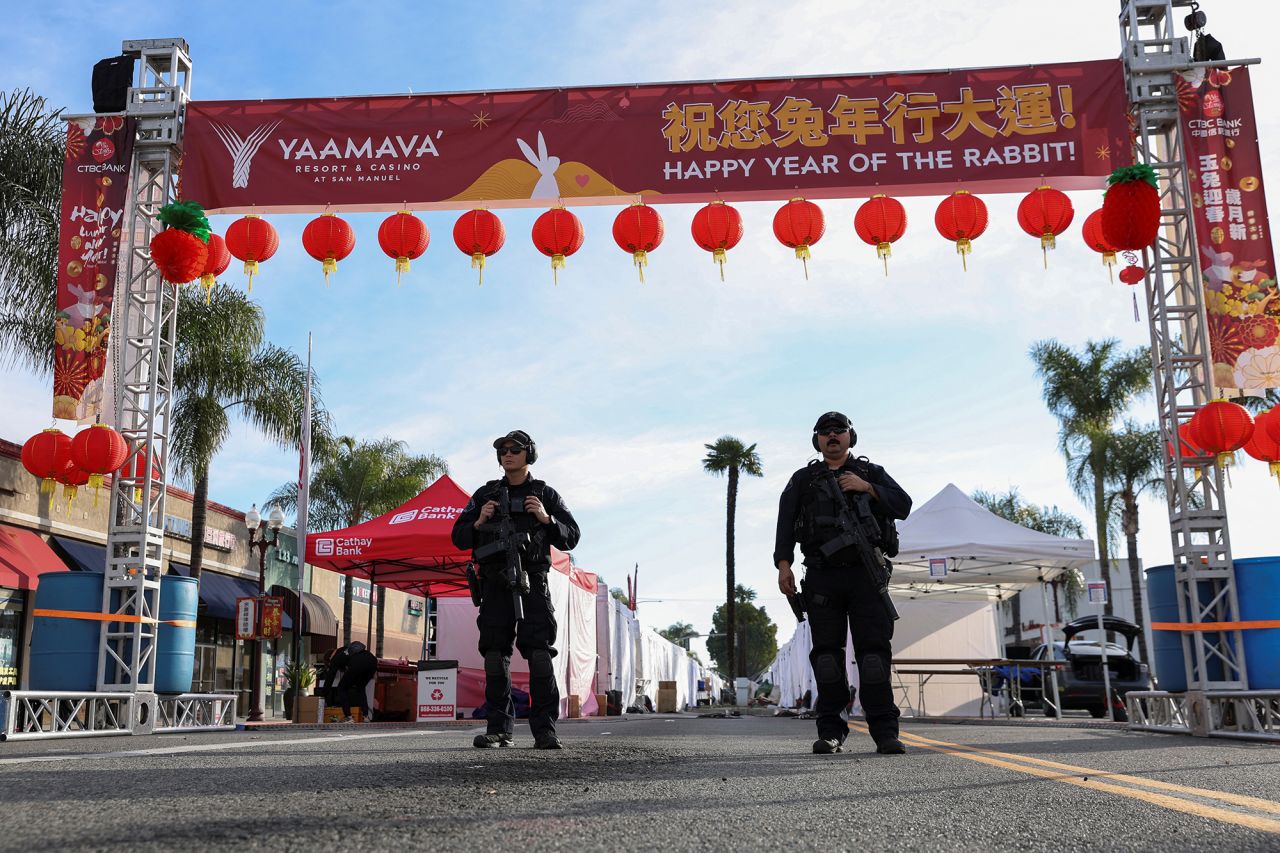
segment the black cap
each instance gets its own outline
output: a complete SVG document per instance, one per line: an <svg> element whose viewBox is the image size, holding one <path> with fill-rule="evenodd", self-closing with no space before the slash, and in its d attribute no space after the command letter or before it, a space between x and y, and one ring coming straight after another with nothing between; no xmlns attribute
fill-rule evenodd
<svg viewBox="0 0 1280 853"><path fill-rule="evenodd" d="M531 437L525 432L521 430L514 430L494 440L493 445L494 449L500 448L504 442L513 442L526 449L533 443Z"/></svg>
<svg viewBox="0 0 1280 853"><path fill-rule="evenodd" d="M839 412L833 411L829 411L820 416L816 422L813 429L816 431L826 425L834 425L846 428L851 427L851 421L847 416Z"/></svg>

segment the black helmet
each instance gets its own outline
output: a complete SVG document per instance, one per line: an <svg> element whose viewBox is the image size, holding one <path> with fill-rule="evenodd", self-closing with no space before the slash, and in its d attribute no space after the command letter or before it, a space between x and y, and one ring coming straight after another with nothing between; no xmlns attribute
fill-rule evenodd
<svg viewBox="0 0 1280 853"><path fill-rule="evenodd" d="M834 426L848 429L850 436L850 448L857 444L857 435L848 417L842 413L835 411L830 411L821 415L817 420L813 428L812 445L815 450L819 450L817 431L826 426Z"/></svg>
<svg viewBox="0 0 1280 853"><path fill-rule="evenodd" d="M537 459L537 451L535 443L528 433L522 430L514 430L494 440L493 445L494 449L498 450L504 442L512 442L527 450L527 462L532 465Z"/></svg>

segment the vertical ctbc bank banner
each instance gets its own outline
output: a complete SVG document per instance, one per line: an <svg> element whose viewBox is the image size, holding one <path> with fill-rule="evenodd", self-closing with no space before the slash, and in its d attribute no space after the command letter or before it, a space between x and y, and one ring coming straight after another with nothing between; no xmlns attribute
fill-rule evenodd
<svg viewBox="0 0 1280 853"><path fill-rule="evenodd" d="M1256 389L1280 387L1280 302L1264 190L1257 130L1248 69L1193 69L1180 73L1177 84L1185 150L1189 168L1196 236L1204 285L1215 386L1221 388Z"/></svg>
<svg viewBox="0 0 1280 853"><path fill-rule="evenodd" d="M1131 138L1121 63L1115 60L1030 66L839 77L781 79L430 95L259 101L192 102L187 113L181 193L213 212L237 212L543 206L560 201L616 204L640 198L650 202L846 197L886 192L917 195L946 194L961 186L976 190L1025 192L1046 182L1062 189L1101 189L1106 174L1131 161Z"/></svg>
<svg viewBox="0 0 1280 853"><path fill-rule="evenodd" d="M57 309L54 332L55 347L53 417L89 421L105 411L104 384L114 291L135 132L133 119L120 116L92 116L68 122L60 216L57 282Z"/></svg>

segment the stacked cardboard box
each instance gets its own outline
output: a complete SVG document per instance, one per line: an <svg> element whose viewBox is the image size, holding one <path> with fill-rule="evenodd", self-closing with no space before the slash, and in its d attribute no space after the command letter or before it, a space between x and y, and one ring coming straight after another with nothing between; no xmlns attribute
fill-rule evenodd
<svg viewBox="0 0 1280 853"><path fill-rule="evenodd" d="M320 696L301 696L295 698L295 711L298 724L317 724L322 721L325 703Z"/></svg>
<svg viewBox="0 0 1280 853"><path fill-rule="evenodd" d="M659 681L658 685L657 706L656 710L660 713L673 713L678 710L677 705L676 681Z"/></svg>

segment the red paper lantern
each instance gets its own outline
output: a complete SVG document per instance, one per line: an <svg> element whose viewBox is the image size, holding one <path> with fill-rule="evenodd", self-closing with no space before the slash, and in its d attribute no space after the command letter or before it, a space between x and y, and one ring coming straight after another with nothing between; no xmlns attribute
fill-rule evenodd
<svg viewBox="0 0 1280 853"><path fill-rule="evenodd" d="M70 462L67 466L54 480L63 486L63 497L66 502L66 509L69 510L72 502L78 493L78 488L86 484L92 475ZM95 493L95 507L97 502Z"/></svg>
<svg viewBox="0 0 1280 853"><path fill-rule="evenodd" d="M1118 251L1140 251L1153 244L1158 233L1161 213L1155 173L1150 166L1140 164L1115 170L1108 180L1109 186L1106 192L1102 209L1102 230L1106 241Z"/></svg>
<svg viewBox="0 0 1280 853"><path fill-rule="evenodd" d="M988 224L988 213L986 205L981 199L965 190L957 190L940 203L935 214L935 226L943 237L956 243L957 253L961 255L963 268L967 271L967 255L971 250L971 242L984 232Z"/></svg>
<svg viewBox="0 0 1280 853"><path fill-rule="evenodd" d="M90 427L77 433L72 440L70 458L76 467L86 472L87 477L86 482L95 492L95 507L97 502L97 494L103 483L103 477L116 471L122 466L128 457L129 450L127 442L120 433L105 424L95 424Z"/></svg>
<svg viewBox="0 0 1280 853"><path fill-rule="evenodd" d="M733 207L717 200L708 204L695 213L691 228L692 235L698 246L712 253L714 261L720 265L720 278L724 281L724 265L728 250L736 246L743 237L744 229L740 213Z"/></svg>
<svg viewBox="0 0 1280 853"><path fill-rule="evenodd" d="M1268 463L1270 473L1280 479L1280 443L1272 437L1271 428L1277 417L1275 409L1258 414L1255 418L1255 428L1253 434L1243 448L1248 455L1257 460Z"/></svg>
<svg viewBox="0 0 1280 853"><path fill-rule="evenodd" d="M558 283L558 269L566 267L566 258L577 252L584 243L584 230L580 219L573 213L562 207L555 207L541 214L535 222L532 229L532 241L537 249L552 260L553 282Z"/></svg>
<svg viewBox="0 0 1280 853"><path fill-rule="evenodd" d="M1274 407L1266 412L1269 416L1265 421L1265 428L1271 438L1280 444L1280 405Z"/></svg>
<svg viewBox="0 0 1280 853"><path fill-rule="evenodd" d="M821 239L825 232L825 218L819 206L814 203L801 198L795 198L790 200L775 213L773 224L774 235L782 244L795 250L796 257L802 261L806 280L808 279L807 268L807 260L811 258L810 247Z"/></svg>
<svg viewBox="0 0 1280 853"><path fill-rule="evenodd" d="M1208 455L1199 444L1194 435L1192 423L1190 420L1179 423L1178 432L1181 457L1184 461L1184 465L1191 464L1188 460ZM1171 442L1166 442L1166 450L1171 460L1174 458L1174 449Z"/></svg>
<svg viewBox="0 0 1280 853"><path fill-rule="evenodd" d="M410 270L410 261L419 258L426 250L430 241L430 234L426 224L408 211L400 211L386 218L380 226L378 233L378 242L385 254L396 261L397 283L399 287L402 274Z"/></svg>
<svg viewBox="0 0 1280 853"><path fill-rule="evenodd" d="M248 290L251 294L253 277L258 271L260 263L269 260L277 251L279 244L279 237L274 227L258 216L250 214L238 219L229 226L225 239L227 248L231 255L244 262L244 271L248 277Z"/></svg>
<svg viewBox="0 0 1280 853"><path fill-rule="evenodd" d="M632 254L634 265L638 271L640 282L644 282L644 268L647 264L647 254L660 246L665 235L665 228L662 218L655 209L641 202L637 202L619 212L613 224L612 233L617 245L624 250Z"/></svg>
<svg viewBox="0 0 1280 853"><path fill-rule="evenodd" d="M199 278L203 271L208 257L208 244L192 234L170 227L160 232L153 237L150 244L150 255L164 280L173 284L184 284Z"/></svg>
<svg viewBox="0 0 1280 853"><path fill-rule="evenodd" d="M1204 406L1191 418L1192 434L1198 444L1211 454L1216 454L1219 465L1229 465L1234 453L1248 442L1255 430L1253 418L1244 407L1224 399L1215 399Z"/></svg>
<svg viewBox="0 0 1280 853"><path fill-rule="evenodd" d="M1106 240L1102 230L1102 211L1100 207L1086 218L1082 228L1082 237L1089 248L1101 254L1104 265L1108 268L1109 280L1111 280L1112 271L1116 261L1116 248Z"/></svg>
<svg viewBox="0 0 1280 853"><path fill-rule="evenodd" d="M129 472L130 478L140 480L145 478L147 467L150 461L151 471L151 478L154 484L158 484L161 478L161 472L159 466L154 462L150 460L148 449L143 445L132 458L131 462L127 461L123 468ZM142 502L142 494L143 490L141 486L135 486L134 493L134 501L138 503Z"/></svg>
<svg viewBox="0 0 1280 853"><path fill-rule="evenodd" d="M1040 238L1045 267L1047 268L1047 251L1056 247L1056 237L1066 231L1074 218L1074 210L1070 200L1064 193L1047 185L1043 185L1038 187L1022 199L1017 210L1017 217L1019 224L1028 235Z"/></svg>
<svg viewBox="0 0 1280 853"><path fill-rule="evenodd" d="M21 451L21 462L28 472L41 480L40 490L42 494L52 494L55 488L56 478L70 464L72 439L57 428L48 428L27 440Z"/></svg>
<svg viewBox="0 0 1280 853"><path fill-rule="evenodd" d="M211 233L209 238L207 259L200 276L200 283L206 294L206 305L210 303L212 290L216 283L216 277L224 273L229 267L231 256L225 241L221 236Z"/></svg>
<svg viewBox="0 0 1280 853"><path fill-rule="evenodd" d="M355 245L355 234L350 225L344 220L332 213L326 213L311 221L304 229L302 236L303 247L311 257L321 262L326 288L330 273L336 272L338 262L349 256Z"/></svg>
<svg viewBox="0 0 1280 853"><path fill-rule="evenodd" d="M891 245L903 236L907 223L905 209L899 201L885 194L876 194L861 205L855 215L854 221L855 231L862 240L868 244L877 247L877 257L882 259L886 276L888 273L887 260L891 255Z"/></svg>
<svg viewBox="0 0 1280 853"><path fill-rule="evenodd" d="M454 242L462 252L471 256L472 261L471 266L479 270L479 285L483 284L483 271L487 257L494 255L501 249L505 242L505 229L500 219L486 208L465 212L456 222L453 231Z"/></svg>
<svg viewBox="0 0 1280 853"><path fill-rule="evenodd" d="M1133 265L1128 265L1119 274L1120 281L1128 285L1135 285L1141 282L1145 277L1145 271L1141 266Z"/></svg>

